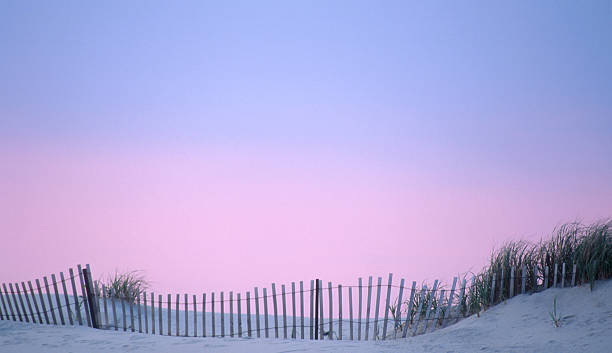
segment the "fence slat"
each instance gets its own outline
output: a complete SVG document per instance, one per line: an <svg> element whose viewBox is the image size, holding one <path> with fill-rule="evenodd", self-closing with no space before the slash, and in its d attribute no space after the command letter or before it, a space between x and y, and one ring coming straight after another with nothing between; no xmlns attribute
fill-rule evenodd
<svg viewBox="0 0 612 353"><path fill-rule="evenodd" d="M556 262L554 265L553 287L556 288L557 286L558 269L558 265Z"/></svg>
<svg viewBox="0 0 612 353"><path fill-rule="evenodd" d="M36 298L33 287L31 281L28 281L28 286L33 303L37 314L38 320L38 321L41 325L43 322L42 318ZM4 308L5 312L5 316L7 320L8 318L8 312L6 311L6 307L4 304L4 300L2 297L2 304ZM0 290L0 292L0 298L2 295Z"/></svg>
<svg viewBox="0 0 612 353"><path fill-rule="evenodd" d="M571 286L573 287L575 286L576 270L576 263L573 263L572 275Z"/></svg>
<svg viewBox="0 0 612 353"><path fill-rule="evenodd" d="M1 310L0 311L0 319L3 320L7 320L9 319L6 305L4 300L4 296L2 292L2 290L0 287L0 301L2 304L3 309Z"/></svg>
<svg viewBox="0 0 612 353"><path fill-rule="evenodd" d="M379 328L378 323L379 315L380 299L382 283L382 277L378 277L377 288L377 294L375 311L374 330L374 340L376 340L380 339L379 334Z"/></svg>
<svg viewBox="0 0 612 353"><path fill-rule="evenodd" d="M387 332L388 316L390 305L391 292L392 280L392 275L390 272L389 275L387 290L386 304L384 310L383 332L382 339L385 341Z"/></svg>
<svg viewBox="0 0 612 353"><path fill-rule="evenodd" d="M220 293L220 313L221 333L221 337L225 337L225 322L224 303L224 293L222 290Z"/></svg>
<svg viewBox="0 0 612 353"><path fill-rule="evenodd" d="M275 338L279 338L279 332L278 327L279 329L278 322L278 318L277 305L276 292L275 283L272 283L272 292L273 302L274 322Z"/></svg>
<svg viewBox="0 0 612 353"><path fill-rule="evenodd" d="M233 309L233 291L230 291L229 297L229 301L230 317L229 316L230 324L230 337L234 337L234 328Z"/></svg>
<svg viewBox="0 0 612 353"><path fill-rule="evenodd" d="M240 293L237 293L237 311L238 331L238 337L242 337L242 323L241 308L241 304Z"/></svg>
<svg viewBox="0 0 612 353"><path fill-rule="evenodd" d="M169 336L171 336L171 329L172 317L171 298L171 294L168 294L167 297L168 298L167 301L167 334Z"/></svg>
<svg viewBox="0 0 612 353"><path fill-rule="evenodd" d="M176 319L175 336L180 336L180 332L179 325L180 325L179 318L179 312L180 308L179 304L180 296L179 294L176 294L176 300L175 307L176 305L175 315Z"/></svg>
<svg viewBox="0 0 612 353"><path fill-rule="evenodd" d="M460 309L465 295L466 285L466 279L464 278L462 282L458 305ZM458 313L456 318L455 321L456 323L459 319L459 313Z"/></svg>
<svg viewBox="0 0 612 353"><path fill-rule="evenodd" d="M358 323L357 334L358 340L361 340L362 324L362 279L360 276L358 279Z"/></svg>
<svg viewBox="0 0 612 353"><path fill-rule="evenodd" d="M202 337L206 337L206 293L202 293Z"/></svg>
<svg viewBox="0 0 612 353"><path fill-rule="evenodd" d="M130 326L131 332L135 332L135 323L133 305L133 298L132 298L128 296L127 298L129 306L130 324Z"/></svg>
<svg viewBox="0 0 612 353"><path fill-rule="evenodd" d="M547 289L548 287L549 268L548 266L545 267L544 282L544 289Z"/></svg>
<svg viewBox="0 0 612 353"><path fill-rule="evenodd" d="M111 290L110 295L112 308L113 316L114 327L115 331L118 331L118 326L116 310L115 302L115 298L117 294L111 287Z"/></svg>
<svg viewBox="0 0 612 353"><path fill-rule="evenodd" d="M11 305L11 303L10 299L8 300L12 315L13 315L13 321L16 321L15 318L18 317L19 321L23 321L21 314L19 310L18 304L14 291L12 284L13 283L9 283L10 292L10 296L11 296L13 301ZM6 294L7 292L7 298L9 295L5 284L3 284ZM15 307L15 311L13 312L13 306ZM15 316L15 312L17 313L17 316Z"/></svg>
<svg viewBox="0 0 612 353"><path fill-rule="evenodd" d="M65 322L61 303L60 298L59 292L57 284L57 280L55 274L52 274L51 277L57 304L60 321L62 325L65 325Z"/></svg>
<svg viewBox="0 0 612 353"><path fill-rule="evenodd" d="M247 331L248 337L252 337L251 315L250 306L250 301L251 303L250 296L250 291L247 291L246 293L246 297L247 317Z"/></svg>
<svg viewBox="0 0 612 353"><path fill-rule="evenodd" d="M304 329L304 298L303 281L300 281L300 325L301 339L304 339L305 330Z"/></svg>
<svg viewBox="0 0 612 353"><path fill-rule="evenodd" d="M447 306L444 314L441 321L440 326L443 327L446 320L450 314L452 307L457 280L457 277L453 277L453 282L447 303ZM441 303L438 304L441 305Z"/></svg>
<svg viewBox="0 0 612 353"><path fill-rule="evenodd" d="M514 295L514 285L515 275L514 277L515 268L513 265L511 268L510 281L509 292L509 296L511 299Z"/></svg>
<svg viewBox="0 0 612 353"><path fill-rule="evenodd" d="M39 279L36 279L37 291L38 289L39 297L41 302L41 306L45 319L46 324L49 325L50 323L48 316L48 312L47 311L45 302ZM11 314L12 313L12 307L10 306L10 302L7 296L7 301L11 310ZM5 294L6 292L6 287L3 283L4 290L5 288ZM15 320L15 317L13 313L13 320Z"/></svg>
<svg viewBox="0 0 612 353"><path fill-rule="evenodd" d="M521 294L525 294L526 286L526 279L527 275L526 271L527 271L526 265L523 265L522 270L521 288Z"/></svg>
<svg viewBox="0 0 612 353"><path fill-rule="evenodd" d="M122 308L122 315L123 331L127 331L127 323L125 305L125 299L120 293L116 293L119 295L118 298L120 300Z"/></svg>
<svg viewBox="0 0 612 353"><path fill-rule="evenodd" d="M100 312L98 296L98 289L96 286L96 290L93 293L95 309L96 326L100 328L100 320L101 320L100 316ZM92 290L94 285L91 269L89 264L86 264L86 269L89 274L89 279L91 280L92 286Z"/></svg>
<svg viewBox="0 0 612 353"><path fill-rule="evenodd" d="M342 340L342 285L338 284L338 334L338 340Z"/></svg>
<svg viewBox="0 0 612 353"><path fill-rule="evenodd" d="M310 334L309 338L313 341L314 335L314 325L313 321L314 313L314 280L310 280L310 305L309 310L310 308L309 323Z"/></svg>
<svg viewBox="0 0 612 353"><path fill-rule="evenodd" d="M185 328L185 332L184 336L186 337L190 336L188 334L188 315L189 311L188 306L188 294L185 293L184 296L184 310Z"/></svg>
<svg viewBox="0 0 612 353"><path fill-rule="evenodd" d="M85 284L83 278L82 268L80 264L78 266L77 264L77 269L79 277L81 290L81 296L83 299L83 305L85 310L84 310L86 315L86 319L88 327L92 327L92 324L89 311L87 307L87 297L85 288Z"/></svg>
<svg viewBox="0 0 612 353"><path fill-rule="evenodd" d="M45 289L46 289L49 308L54 325L57 325L57 322L54 309L53 306L50 288L48 282L46 275L45 277L44 275L43 280L45 285Z"/></svg>
<svg viewBox="0 0 612 353"><path fill-rule="evenodd" d="M34 324L36 322L34 313L32 309L31 303L29 298L27 289L25 285L25 282L22 281L21 283L23 292L23 297L24 295L30 314L31 320ZM1 309L0 311L1 313Z"/></svg>
<svg viewBox="0 0 612 353"><path fill-rule="evenodd" d="M265 329L264 334L265 338L269 338L269 334L268 309L268 305L267 290L264 286L263 290L263 294L264 312L264 327Z"/></svg>
<svg viewBox="0 0 612 353"><path fill-rule="evenodd" d="M105 318L105 324L107 328L110 327L109 319L108 314L107 295L106 286L104 285L102 285L102 291L103 303Z"/></svg>
<svg viewBox="0 0 612 353"><path fill-rule="evenodd" d="M424 325L424 334L427 330L427 327L429 323L429 318L431 315L432 310L433 312L433 306L435 298L436 290L437 292L438 288L439 281L435 279L434 284L431 292L428 296L429 300L428 301L428 309L426 312L425 320Z"/></svg>
<svg viewBox="0 0 612 353"><path fill-rule="evenodd" d="M367 297L366 314L365 331L365 335L364 339L367 341L369 337L369 329L370 309L371 301L372 281L372 276L369 276L368 283L368 293Z"/></svg>
<svg viewBox="0 0 612 353"><path fill-rule="evenodd" d="M399 291L396 308L394 314L394 324L393 322L394 339L398 338L397 337L397 329L399 325L401 318L401 308L403 291L405 280L402 278L400 281L400 286Z"/></svg>
<svg viewBox="0 0 612 353"><path fill-rule="evenodd" d="M283 283L281 286L282 303L283 315L283 329L284 337L286 340L287 336L287 324L286 307L286 303L285 286Z"/></svg>
<svg viewBox="0 0 612 353"><path fill-rule="evenodd" d="M69 272L73 294L74 302L75 300L74 306L75 304L74 308L79 325L83 325L81 313L77 291L75 281L75 276L72 268L69 268Z"/></svg>
<svg viewBox="0 0 612 353"><path fill-rule="evenodd" d="M8 295L8 293L6 293L6 286L4 283L3 285L6 294L3 294L1 288L0 291L0 298L2 302L2 306L3 306L6 319L7 320L9 320L11 316L10 314L9 316L9 312L6 305L7 301L10 307L10 301ZM6 295L6 302L4 298ZM14 320L14 315L12 315L12 316Z"/></svg>
<svg viewBox="0 0 612 353"><path fill-rule="evenodd" d="M139 333L143 333L142 326L141 306L140 301L140 294L138 293L136 297L137 314L138 320Z"/></svg>
<svg viewBox="0 0 612 353"><path fill-rule="evenodd" d="M292 338L295 339L297 338L296 314L296 303L295 286L295 282L292 282L292 333Z"/></svg>
<svg viewBox="0 0 612 353"><path fill-rule="evenodd" d="M333 331L333 299L332 286L332 282L328 282L329 305L329 322L328 327L329 327L328 331L328 335L330 340L333 339L332 333Z"/></svg>
<svg viewBox="0 0 612 353"><path fill-rule="evenodd" d="M162 296L160 293L158 296L158 315L159 331L159 335L163 335L163 318L162 311L163 305L162 300Z"/></svg>
<svg viewBox="0 0 612 353"><path fill-rule="evenodd" d="M155 297L154 292L151 292L150 297L151 295L151 334L154 335L155 335ZM161 322L160 325L161 327Z"/></svg>
<svg viewBox="0 0 612 353"><path fill-rule="evenodd" d="M422 288L419 303L417 310L415 314L415 321L413 324L413 336L416 335L422 311L424 301L426 292L427 292L427 286L425 283ZM409 310L408 316L410 316L410 312ZM408 322L408 317L407 320Z"/></svg>
<svg viewBox="0 0 612 353"><path fill-rule="evenodd" d="M148 314L147 296L147 292L143 292L143 306L145 326L145 333L149 333Z"/></svg>
<svg viewBox="0 0 612 353"><path fill-rule="evenodd" d="M23 298L20 292L18 283L15 283L16 290L17 294L16 294L18 299L21 306L21 307L25 321L28 322L30 321L27 314L25 306L23 300ZM58 304L58 308L61 309L61 304ZM13 290L12 287L12 283L11 286L11 290ZM58 295L57 294L59 300L59 293Z"/></svg>
<svg viewBox="0 0 612 353"><path fill-rule="evenodd" d="M432 333L437 327L437 324L439 319L440 307L441 309L443 303L445 291L443 288L440 292L440 296L439 297L438 302L432 324L431 329ZM449 306L447 303L447 307Z"/></svg>
<svg viewBox="0 0 612 353"><path fill-rule="evenodd" d="M320 306L319 304L320 320L319 327L320 333L319 337L322 341L324 338L324 319L323 315L324 311L323 302L323 289L322 280L318 279L319 287L319 291L318 289L319 296Z"/></svg>
<svg viewBox="0 0 612 353"><path fill-rule="evenodd" d="M354 335L353 330L354 332L353 321L353 311L352 292L352 286L348 286L349 300L349 328L350 332L349 334L350 340L354 340Z"/></svg>
<svg viewBox="0 0 612 353"><path fill-rule="evenodd" d="M212 337L215 337L215 308L214 292L212 292L211 295L211 321Z"/></svg>
<svg viewBox="0 0 612 353"><path fill-rule="evenodd" d="M562 273L561 284L561 288L564 288L565 283L566 271L566 264L564 261L562 264Z"/></svg>
<svg viewBox="0 0 612 353"><path fill-rule="evenodd" d="M255 304L256 316L256 333L258 338L262 337L261 336L260 323L260 313L259 300L258 287L254 287Z"/></svg>
<svg viewBox="0 0 612 353"><path fill-rule="evenodd" d="M197 299L195 293L193 296L193 310L194 316L193 314L194 320L194 326L193 333L193 337L197 337L197 314ZM146 303L145 304L146 306Z"/></svg>

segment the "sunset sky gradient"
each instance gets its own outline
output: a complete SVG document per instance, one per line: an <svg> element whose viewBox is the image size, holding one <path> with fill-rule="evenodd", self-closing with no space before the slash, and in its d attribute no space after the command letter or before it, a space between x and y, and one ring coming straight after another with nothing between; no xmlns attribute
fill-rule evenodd
<svg viewBox="0 0 612 353"><path fill-rule="evenodd" d="M448 277L482 267L493 247L513 238L540 239L562 222L577 220L588 222L612 216L612 1L419 2L415 1L214 2L159 2L1 1L0 6L0 229L3 249L0 264L1 281L21 281L64 270L78 263L90 263L96 277L118 270L143 269L156 290L183 292L237 290L315 278L350 284L358 277L394 275L417 281Z"/></svg>

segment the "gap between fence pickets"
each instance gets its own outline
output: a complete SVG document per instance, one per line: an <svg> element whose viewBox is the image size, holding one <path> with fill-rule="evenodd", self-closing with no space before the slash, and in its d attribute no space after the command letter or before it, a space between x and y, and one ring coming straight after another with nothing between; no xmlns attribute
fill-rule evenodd
<svg viewBox="0 0 612 353"><path fill-rule="evenodd" d="M37 278L38 299L30 280L27 289L25 282L2 284L3 293L0 289L0 319L60 325L74 325L78 322L82 325L74 272L70 269L70 278L65 278L63 272L59 272L59 282L55 274L51 274L51 284L47 276L43 277L44 291ZM432 331L449 323L452 317L457 281L455 276L450 292L440 288L437 279L430 291L424 284L419 297L417 313L413 322L410 318L416 293L416 281L412 285L405 322L401 315L404 279L401 279L394 315L392 319L393 337L397 337L398 329L404 338L410 326L413 335ZM323 282L318 279L316 288L312 279L310 294L310 340L322 334L320 339L344 339L343 314L343 286L338 284L335 299L332 282L328 282L328 330L324 330ZM81 282L83 303L88 322L95 328L101 327L119 329L115 301L119 294L102 284L101 289L93 279L90 267L82 268L78 265L78 275ZM136 332L136 319L139 333L144 333L163 334L162 295L159 295L158 318L156 326L155 298L152 292L150 307L147 301L147 293L143 292L132 298L120 298L123 331ZM382 277L378 277L373 323L370 319L372 295L372 275L368 280L364 339L387 339L393 281L391 272L388 278L383 310L382 336L380 330L380 305L382 290ZM492 273L489 299L492 304L519 294L516 285L519 279L514 265L506 275L501 268L499 277ZM303 281L299 281L299 309L295 282L291 282L291 339L305 338L304 294ZM198 336L198 316L196 296L193 295L193 312L189 311L189 295L184 293L184 332L180 326L180 295L176 293L175 310L175 335L189 336L189 315L193 315L193 336ZM542 270L541 285L546 289L550 284L554 287L565 287L568 274L566 263L553 263ZM257 337L261 337L259 297L259 288L255 287L253 299L246 291L247 319L247 336L252 337L251 299L255 300L255 328ZM286 288L282 283L281 290L283 325L283 338L289 338L288 328ZM362 278L358 278L358 300L357 341L362 338ZM349 320L349 339L354 341L353 286L348 287ZM272 282L272 296L274 308L274 323L275 337L279 338L279 328L276 284ZM264 313L264 336L269 337L267 288L263 287ZM225 337L225 303L224 292L220 292L221 337ZM172 296L168 294L167 308L167 335L172 335ZM211 336L216 337L215 314L215 294L211 293ZM520 293L525 293L528 274L526 266L522 264L520 280ZM206 337L206 294L202 295L202 336ZM238 337L242 336L242 318L240 293L237 293L238 317ZM456 320L461 314L461 307L466 287L464 278L457 303ZM233 292L230 292L230 336L234 336ZM576 264L572 264L570 284L575 286ZM66 281L71 281L74 304L70 302ZM110 322L107 298L111 302L113 323ZM338 319L334 321L334 300L338 306ZM372 337L369 332L371 322L374 326ZM149 326L149 306L151 311L151 326ZM312 321L313 315L318 317L314 325ZM102 317L100 308L101 304L105 310ZM60 283L64 295L60 295ZM537 286L537 278L532 278L534 282ZM144 313L144 329L142 317Z"/></svg>

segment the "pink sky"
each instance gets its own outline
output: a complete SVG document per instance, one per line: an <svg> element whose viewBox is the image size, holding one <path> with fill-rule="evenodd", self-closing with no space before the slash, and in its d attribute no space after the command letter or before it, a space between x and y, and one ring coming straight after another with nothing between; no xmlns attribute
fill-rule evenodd
<svg viewBox="0 0 612 353"><path fill-rule="evenodd" d="M359 276L385 276L389 271L410 281L447 279L461 272L479 269L487 260L492 247L506 240L522 238L536 239L547 234L560 222L580 219L587 222L608 216L611 209L612 192L597 182L590 186L570 178L555 180L515 180L503 177L483 178L468 170L463 178L452 178L445 170L378 164L363 165L360 160L307 152L287 154L277 151L233 151L193 149L83 149L79 151L47 146L43 148L5 148L0 160L3 166L0 210L4 249L0 277L5 281L19 281L59 272L79 263L90 263L96 277L118 270L143 270L156 291L189 292L241 290L320 277L325 281L354 284Z"/></svg>

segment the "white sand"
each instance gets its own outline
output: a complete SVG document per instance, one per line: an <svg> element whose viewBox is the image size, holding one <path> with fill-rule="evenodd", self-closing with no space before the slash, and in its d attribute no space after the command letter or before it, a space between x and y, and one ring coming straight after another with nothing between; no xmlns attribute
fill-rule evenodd
<svg viewBox="0 0 612 353"><path fill-rule="evenodd" d="M597 282L594 292L590 292L588 286L562 289L551 289L532 295L520 295L481 314L480 318L473 316L456 324L432 333L401 340L377 342L337 341L312 341L269 339L222 338L188 338L168 337L90 329L85 327L66 327L26 324L9 321L0 321L0 352L148 352L310 352L333 351L356 352L472 352L476 351L497 352L612 352L612 281ZM558 309L562 316L574 315L562 321L559 328L553 327L549 314L556 296Z"/></svg>

